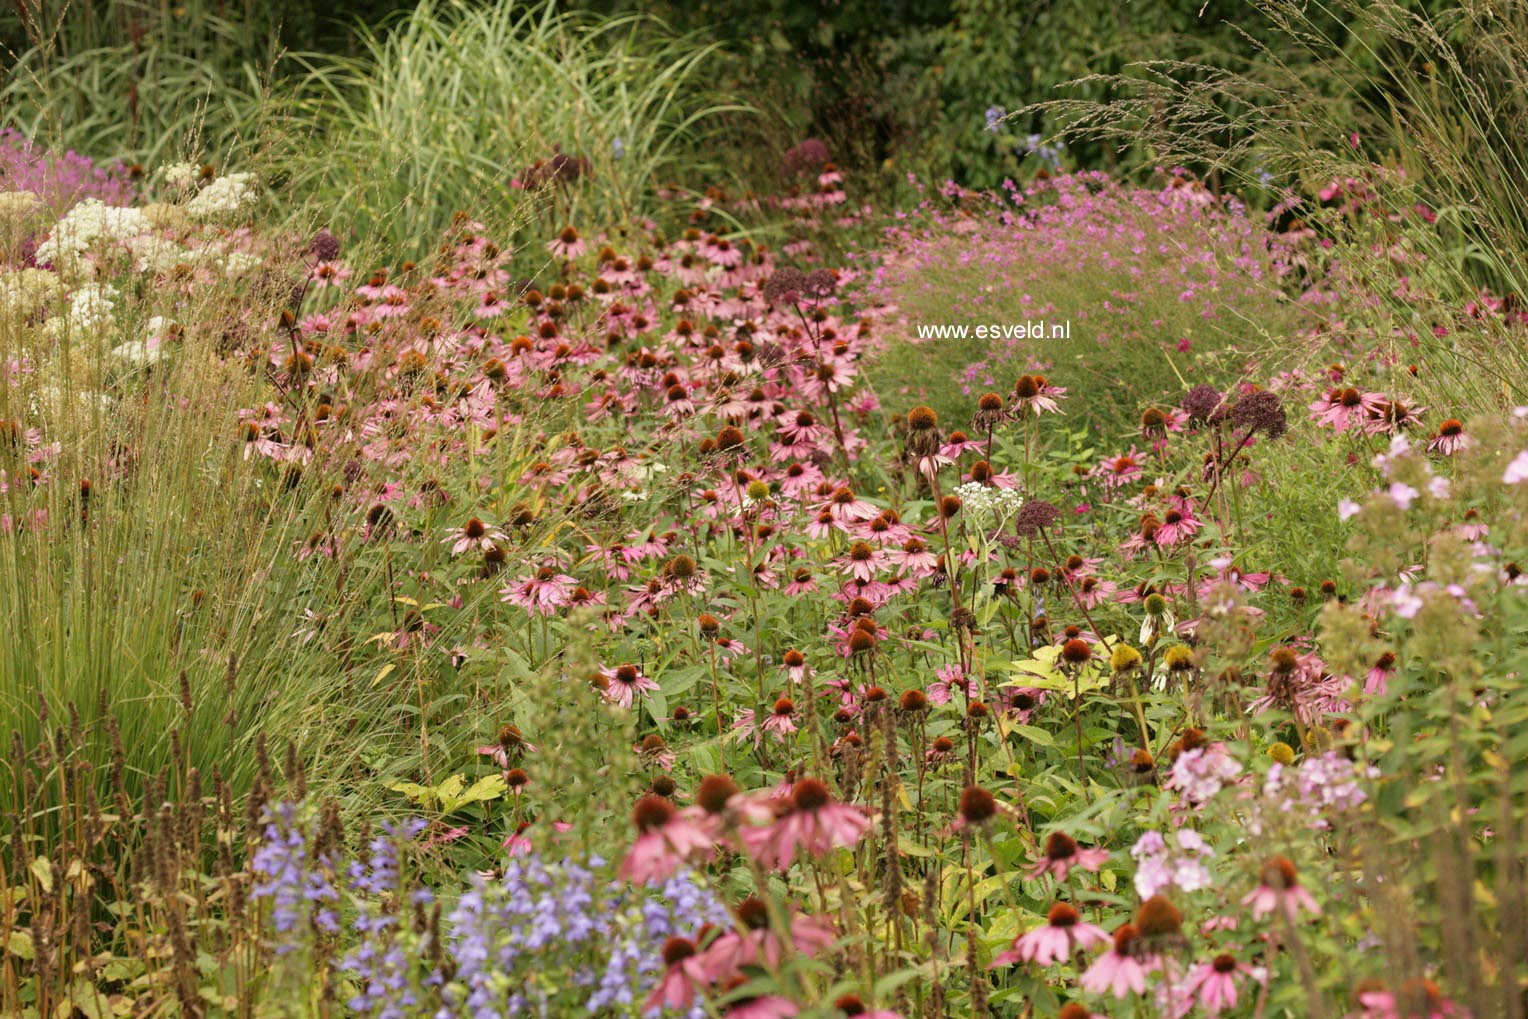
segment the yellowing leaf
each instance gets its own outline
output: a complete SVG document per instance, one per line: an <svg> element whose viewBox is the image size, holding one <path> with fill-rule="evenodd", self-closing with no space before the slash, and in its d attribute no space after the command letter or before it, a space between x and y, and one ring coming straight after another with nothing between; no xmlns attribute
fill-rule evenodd
<svg viewBox="0 0 1528 1019"><path fill-rule="evenodd" d="M32 861L29 869L45 893L51 893L53 886L53 870L50 861L45 858L37 858Z"/></svg>
<svg viewBox="0 0 1528 1019"><path fill-rule="evenodd" d="M507 792L507 785L502 775L496 773L481 778L463 792L459 784L455 787L457 791L448 797L442 789L441 802L443 812L450 813L462 807L473 803L491 801L499 798ZM456 781L461 776L455 776Z"/></svg>
<svg viewBox="0 0 1528 1019"><path fill-rule="evenodd" d="M7 937L6 949L7 953L25 961L35 960L35 948L32 937L29 932L18 930L12 930Z"/></svg>

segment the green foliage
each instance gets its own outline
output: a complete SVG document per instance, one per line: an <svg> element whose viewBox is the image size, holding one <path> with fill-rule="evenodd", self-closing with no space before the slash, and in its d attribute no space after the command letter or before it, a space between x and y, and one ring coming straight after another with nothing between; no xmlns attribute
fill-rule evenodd
<svg viewBox="0 0 1528 1019"><path fill-rule="evenodd" d="M675 179L725 179L720 152L706 145L707 133L720 114L743 112L748 107L718 95L711 82L722 56L716 44L672 33L656 20L638 16L597 19L560 13L552 3L475 6L453 0L428 0L388 27L362 30L363 57L315 62L294 88L282 129L293 137L277 157L289 186L333 211L347 227L409 251L449 223L455 210L470 209L494 225L523 220L518 210L541 209L552 232L569 223L619 224L651 212L655 187ZM526 170L558 154L589 161L574 180L535 186Z"/></svg>

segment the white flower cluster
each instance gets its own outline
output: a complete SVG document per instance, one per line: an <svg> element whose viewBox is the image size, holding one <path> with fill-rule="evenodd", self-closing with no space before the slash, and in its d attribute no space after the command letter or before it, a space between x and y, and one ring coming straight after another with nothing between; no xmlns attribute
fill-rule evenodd
<svg viewBox="0 0 1528 1019"><path fill-rule="evenodd" d="M176 325L174 321L162 316L153 316L148 323L144 338L139 340L131 340L115 347L111 352L112 356L120 362L130 368L141 368L150 367L163 359L166 353L165 338Z"/></svg>
<svg viewBox="0 0 1528 1019"><path fill-rule="evenodd" d="M255 186L255 175L251 173L234 173L218 177L195 194L186 205L186 210L193 218L204 221L210 221L228 218L254 202L258 196Z"/></svg>
<svg viewBox="0 0 1528 1019"><path fill-rule="evenodd" d="M111 327L117 291L107 284L87 283L75 289L70 296L68 309L65 315L55 318L50 318L47 324L50 331L55 337L85 334Z"/></svg>
<svg viewBox="0 0 1528 1019"><path fill-rule="evenodd" d="M227 254L223 257L223 267L227 275L234 276L243 274L261 265L263 260L258 256L247 252L234 251Z"/></svg>
<svg viewBox="0 0 1528 1019"><path fill-rule="evenodd" d="M174 240L155 233L145 233L129 240L127 245L134 253L134 269L140 272L167 273L180 263L190 261L189 251Z"/></svg>
<svg viewBox="0 0 1528 1019"><path fill-rule="evenodd" d="M1002 526L1017 512L1023 502L1023 497L1017 490L992 487L973 482L968 482L956 487L954 494L960 498L962 511L972 519L991 526Z"/></svg>
<svg viewBox="0 0 1528 1019"><path fill-rule="evenodd" d="M72 266L93 245L101 241L124 243L149 230L151 226L139 208L107 206L98 199L85 199L72 208L57 224L38 248L36 254L37 261L62 266Z"/></svg>
<svg viewBox="0 0 1528 1019"><path fill-rule="evenodd" d="M162 182L169 187L176 190L186 191L195 185L200 175L200 167L196 164L188 162L166 164L160 167L157 173Z"/></svg>
<svg viewBox="0 0 1528 1019"><path fill-rule="evenodd" d="M0 192L0 222L12 221L21 222L41 205L40 197L29 190Z"/></svg>
<svg viewBox="0 0 1528 1019"><path fill-rule="evenodd" d="M24 318L58 295L62 286L56 275L45 269L27 268L14 272L0 272L0 315Z"/></svg>

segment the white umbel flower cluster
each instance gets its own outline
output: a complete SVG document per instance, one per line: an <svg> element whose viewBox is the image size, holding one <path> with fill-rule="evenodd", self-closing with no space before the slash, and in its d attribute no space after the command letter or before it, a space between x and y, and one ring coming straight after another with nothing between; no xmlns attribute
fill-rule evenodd
<svg viewBox="0 0 1528 1019"><path fill-rule="evenodd" d="M998 527L1004 525L1018 510L1023 502L1023 497L1017 490L992 487L973 482L966 482L956 488L954 494L960 498L962 512L984 525Z"/></svg>
<svg viewBox="0 0 1528 1019"><path fill-rule="evenodd" d="M25 318L60 294L62 286L57 276L46 269L26 268L12 272L0 272L0 315Z"/></svg>
<svg viewBox="0 0 1528 1019"><path fill-rule="evenodd" d="M41 204L40 196L30 191L0 191L0 224L8 222L21 222L33 213Z"/></svg>
<svg viewBox="0 0 1528 1019"><path fill-rule="evenodd" d="M150 225L139 208L131 207L114 207L92 198L79 202L57 223L44 241L37 247L36 258L39 263L51 263L57 266L75 266L85 252L99 242L124 243L149 230Z"/></svg>
<svg viewBox="0 0 1528 1019"><path fill-rule="evenodd" d="M138 369L151 367L164 359L166 352L165 339L176 326L174 321L162 316L153 316L148 322L144 338L123 343L112 349L111 354L120 363L127 367Z"/></svg>
<svg viewBox="0 0 1528 1019"><path fill-rule="evenodd" d="M226 220L252 204L258 196L255 185L255 175L251 173L233 173L218 177L195 194L185 206L188 213L197 220L206 221Z"/></svg>
<svg viewBox="0 0 1528 1019"><path fill-rule="evenodd" d="M109 328L112 324L118 292L108 284L86 283L78 287L70 294L67 312L62 316L50 318L47 324L49 329L56 337L85 335Z"/></svg>
<svg viewBox="0 0 1528 1019"><path fill-rule="evenodd" d="M158 169L157 175L164 185L174 190L189 191L196 183L200 176L200 167L196 164L188 162L165 164Z"/></svg>

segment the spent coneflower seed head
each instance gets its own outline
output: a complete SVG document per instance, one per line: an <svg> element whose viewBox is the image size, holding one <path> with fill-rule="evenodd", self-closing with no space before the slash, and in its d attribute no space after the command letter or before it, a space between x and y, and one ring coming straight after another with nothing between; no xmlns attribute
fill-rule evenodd
<svg viewBox="0 0 1528 1019"><path fill-rule="evenodd" d="M820 780L812 778L805 778L797 782L793 788L792 797L792 805L797 811L812 812L819 810L831 801L831 795L827 785Z"/></svg>
<svg viewBox="0 0 1528 1019"><path fill-rule="evenodd" d="M921 690L911 689L902 694L899 703L900 709L905 713L914 714L928 710L929 703L926 695Z"/></svg>
<svg viewBox="0 0 1528 1019"><path fill-rule="evenodd" d="M1297 869L1292 861L1280 854L1266 859L1260 873L1261 882L1270 888L1277 890L1286 890L1299 885Z"/></svg>
<svg viewBox="0 0 1528 1019"><path fill-rule="evenodd" d="M664 965L670 968L689 958L693 957L696 953L696 947L694 942L687 938L679 936L671 936L664 942L661 953Z"/></svg>
<svg viewBox="0 0 1528 1019"><path fill-rule="evenodd" d="M1159 894L1148 898L1138 909L1133 922L1142 938L1173 938L1182 934L1182 912L1164 896Z"/></svg>
<svg viewBox="0 0 1528 1019"><path fill-rule="evenodd" d="M938 420L937 413L931 408L926 405L919 405L908 412L907 419L908 426L915 431L927 431L937 427Z"/></svg>
<svg viewBox="0 0 1528 1019"><path fill-rule="evenodd" d="M1068 664L1079 665L1084 664L1092 658L1092 649L1090 644L1085 640L1078 638L1069 639L1063 646L1061 656Z"/></svg>
<svg viewBox="0 0 1528 1019"><path fill-rule="evenodd" d="M696 792L696 803L709 814L716 815L724 811L732 797L738 794L739 788L729 776L717 774L708 776L701 781Z"/></svg>
<svg viewBox="0 0 1528 1019"><path fill-rule="evenodd" d="M648 794L639 799L633 810L633 823L639 832L646 833L660 828L675 815L675 807L662 797L652 794Z"/></svg>
<svg viewBox="0 0 1528 1019"><path fill-rule="evenodd" d="M982 787L972 785L962 791L959 801L959 815L968 824L980 826L995 816L998 810L997 802L992 793Z"/></svg>

